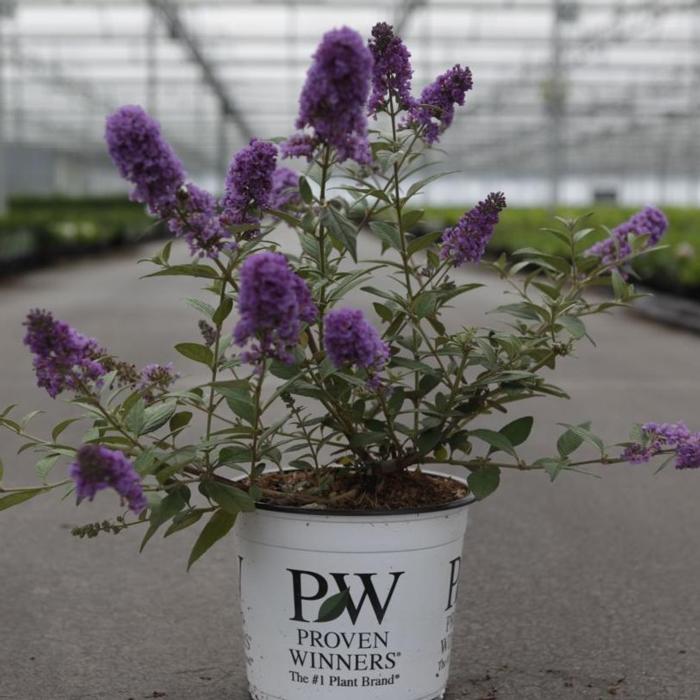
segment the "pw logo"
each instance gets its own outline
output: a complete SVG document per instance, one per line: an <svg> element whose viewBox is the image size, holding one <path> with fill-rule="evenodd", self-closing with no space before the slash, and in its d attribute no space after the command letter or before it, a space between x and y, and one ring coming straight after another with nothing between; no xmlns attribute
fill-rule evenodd
<svg viewBox="0 0 700 700"><path fill-rule="evenodd" d="M286 569L291 573L294 611L294 615L291 620L299 622L326 622L336 619L346 612L354 626L363 608L369 605L377 619L378 625L382 623L397 587L398 581L405 572L391 572L389 581L385 581L380 587L383 597L383 601L373 579L377 573L330 573L327 577L312 571ZM312 620L308 619L309 603L324 601L317 607L316 614ZM363 592L358 596L350 592L351 585L356 592L359 584ZM331 589L333 584L333 594L327 597Z"/></svg>

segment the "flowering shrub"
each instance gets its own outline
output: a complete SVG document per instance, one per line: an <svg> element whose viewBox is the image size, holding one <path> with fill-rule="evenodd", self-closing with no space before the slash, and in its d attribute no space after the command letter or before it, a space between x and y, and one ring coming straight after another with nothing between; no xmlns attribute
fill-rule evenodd
<svg viewBox="0 0 700 700"><path fill-rule="evenodd" d="M586 423L566 426L551 454L529 462L518 453L534 427L531 416L504 423L498 431L483 426L484 416L507 412L511 404L542 396L566 397L541 371L554 368L587 334L585 318L636 299L627 270L629 261L654 249L668 227L664 214L649 207L618 226L604 242L592 245L586 220L562 220L548 232L565 246L565 255L522 249L509 260L481 263L509 283L518 300L495 310L510 321L499 329L446 327L441 312L480 285L462 281L453 270L480 263L507 199L501 192L490 193L452 227L416 238L407 234L423 216L412 200L436 174L424 175L423 153L448 129L473 82L470 70L456 65L414 97L411 91L410 53L388 24L376 25L368 42L348 27L327 33L318 48L301 95L297 132L278 145L257 139L233 157L222 200L192 184L157 125L140 107L125 106L107 119L107 145L118 170L134 187L132 195L186 242L193 259L183 264L171 262L172 240L149 262L156 267L151 276L188 276L205 281L210 298L189 300L201 316L196 339L175 346L183 357L206 368L207 382L192 386L167 363L138 369L43 310L29 312L25 342L33 355L37 381L53 397L66 393L83 415L58 424L46 440L27 431L32 415L19 419L7 408L0 422L38 453L39 486L0 490L0 510L56 488L74 489L78 503L104 489L114 490L124 510L113 519L75 529L80 536L144 525L146 542L162 527L168 536L207 518L190 556L190 565L232 528L237 515L263 500L301 506L351 508L409 469L444 464L463 466L471 493L480 500L496 490L504 469L543 471L551 478L593 463L644 462L663 454L683 469L700 467L700 436L683 425L638 425L630 441L608 448ZM365 261L358 255L357 236L365 228L382 242L382 259ZM300 255L284 254L268 234L281 225L300 241ZM344 299L358 288L374 303L371 319ZM88 424L77 445L61 441L65 428L77 420ZM588 301L584 291L603 282L612 286L612 299ZM69 479L49 482L49 472L60 459L69 463ZM265 481L268 468L294 469L295 479ZM306 159L303 174L278 165L282 156ZM598 452L594 459L573 456L586 442ZM389 274L389 285L372 284L378 269ZM343 492L336 483L357 475L356 486Z"/></svg>

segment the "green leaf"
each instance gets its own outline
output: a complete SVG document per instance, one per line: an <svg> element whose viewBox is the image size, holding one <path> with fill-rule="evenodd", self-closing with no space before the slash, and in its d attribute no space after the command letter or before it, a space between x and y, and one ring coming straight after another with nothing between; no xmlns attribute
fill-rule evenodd
<svg viewBox="0 0 700 700"><path fill-rule="evenodd" d="M427 374L421 377L418 387L418 393L420 397L424 397L439 385L441 384L441 379L439 375Z"/></svg>
<svg viewBox="0 0 700 700"><path fill-rule="evenodd" d="M153 472L159 464L158 458L152 449L147 449L140 453L134 462L134 468L139 475L143 477Z"/></svg>
<svg viewBox="0 0 700 700"><path fill-rule="evenodd" d="M22 503L36 496L49 490L49 489L40 488L38 489L32 489L24 491L14 492L8 495L0 497L0 511L1 511Z"/></svg>
<svg viewBox="0 0 700 700"><path fill-rule="evenodd" d="M356 240L357 234L357 230L353 224L331 206L325 210L323 221L327 227L330 235L340 246L349 252L354 262L357 262L357 245Z"/></svg>
<svg viewBox="0 0 700 700"><path fill-rule="evenodd" d="M410 256L436 243L442 235L442 230L422 235L412 240L408 247L407 251Z"/></svg>
<svg viewBox="0 0 700 700"><path fill-rule="evenodd" d="M167 529L164 534L164 538L197 523L201 518L205 511L198 510L188 512L179 514L173 518L173 522Z"/></svg>
<svg viewBox="0 0 700 700"><path fill-rule="evenodd" d="M145 401L140 397L133 405L126 416L125 423L128 431L136 435L140 435L145 423Z"/></svg>
<svg viewBox="0 0 700 700"><path fill-rule="evenodd" d="M328 298L329 303L334 303L342 298L351 290L363 282L365 278L371 275L373 271L382 267L377 265L364 269L360 269L341 278L337 286L329 293Z"/></svg>
<svg viewBox="0 0 700 700"><path fill-rule="evenodd" d="M70 425L75 422L80 420L80 418L69 418L57 424L53 429L51 434L52 436L52 440L55 442L65 429Z"/></svg>
<svg viewBox="0 0 700 700"><path fill-rule="evenodd" d="M268 212L275 217L280 219L284 221L294 228L301 228L301 223L298 219L287 212L281 210L275 209L267 209Z"/></svg>
<svg viewBox="0 0 700 700"><path fill-rule="evenodd" d="M431 182L436 180L447 175L452 174L451 172L441 172L429 176L423 179L412 184L409 188L406 195L405 199L408 200L421 190L425 186Z"/></svg>
<svg viewBox="0 0 700 700"><path fill-rule="evenodd" d="M170 431L173 432L182 428L189 424L193 416L192 412L187 411L183 411L177 413L170 418L169 427Z"/></svg>
<svg viewBox="0 0 700 700"><path fill-rule="evenodd" d="M213 363L213 352L206 346L201 344L188 342L175 345L175 349L181 354L187 358L211 367Z"/></svg>
<svg viewBox="0 0 700 700"><path fill-rule="evenodd" d="M477 499L481 500L487 497L497 489L500 483L500 468L493 465L487 465L473 472L469 475L467 480L469 489Z"/></svg>
<svg viewBox="0 0 700 700"><path fill-rule="evenodd" d="M550 477L550 481L554 481L558 475L567 465L566 461L549 458L543 458L537 460L534 464L542 466L542 467Z"/></svg>
<svg viewBox="0 0 700 700"><path fill-rule="evenodd" d="M401 235L395 224L382 221L372 221L369 226L372 231L389 247L402 251Z"/></svg>
<svg viewBox="0 0 700 700"><path fill-rule="evenodd" d="M218 457L219 463L223 465L228 464L247 463L252 461L252 451L249 447L241 446L228 446L220 450Z"/></svg>
<svg viewBox="0 0 700 700"><path fill-rule="evenodd" d="M173 243L172 239L165 244L158 256L162 262L167 264L169 260Z"/></svg>
<svg viewBox="0 0 700 700"><path fill-rule="evenodd" d="M603 441L589 430L590 422L576 426L562 423L558 424L567 427L569 431L582 438L582 440L590 443L599 449L601 453L605 453L605 447Z"/></svg>
<svg viewBox="0 0 700 700"><path fill-rule="evenodd" d="M404 230L410 230L422 219L425 212L423 209L413 209L415 210L404 211L402 214L402 222Z"/></svg>
<svg viewBox="0 0 700 700"><path fill-rule="evenodd" d="M517 419L503 427L499 432L507 438L512 446L515 447L525 442L531 433L534 421L533 417L530 416Z"/></svg>
<svg viewBox="0 0 700 700"><path fill-rule="evenodd" d="M586 329L584 324L579 318L572 316L562 316L557 319L557 322L575 338L580 338L586 335Z"/></svg>
<svg viewBox="0 0 700 700"><path fill-rule="evenodd" d="M196 449L192 446L186 446L161 457L160 460L160 467L156 472L156 476L160 484L165 483L169 478L180 471L194 460L196 456Z"/></svg>
<svg viewBox="0 0 700 700"><path fill-rule="evenodd" d="M676 455L675 454L671 454L668 458L663 461L662 463L654 472L655 475L662 471L663 470L668 466L676 459Z"/></svg>
<svg viewBox="0 0 700 700"><path fill-rule="evenodd" d="M581 446L584 441L584 437L580 434L570 428L562 434L558 440L557 447L559 453L563 458L567 457ZM590 427L590 423L586 423L579 426L587 429Z"/></svg>
<svg viewBox="0 0 700 700"><path fill-rule="evenodd" d="M306 177L300 175L299 180L299 191L303 200L307 204L311 204L314 200L312 189Z"/></svg>
<svg viewBox="0 0 700 700"><path fill-rule="evenodd" d="M184 301L190 306L198 311L207 317L211 319L214 315L215 311L214 307L207 303L201 300L194 298L188 298Z"/></svg>
<svg viewBox="0 0 700 700"><path fill-rule="evenodd" d="M53 453L44 457L35 465L35 469L39 477L44 481L61 455Z"/></svg>
<svg viewBox="0 0 700 700"><path fill-rule="evenodd" d="M470 431L470 435L479 439L489 444L492 449L491 452L503 451L517 458L517 455L512 444L509 439L505 434L486 429L479 429Z"/></svg>
<svg viewBox="0 0 700 700"><path fill-rule="evenodd" d="M145 419L143 427L140 434L147 434L156 430L166 424L174 413L177 407L176 402L169 402L147 407L145 411Z"/></svg>
<svg viewBox="0 0 700 700"><path fill-rule="evenodd" d="M214 481L211 481L206 484L206 492L218 505L226 511L234 515L240 512L251 512L255 510L255 502L246 492L234 487Z"/></svg>
<svg viewBox="0 0 700 700"><path fill-rule="evenodd" d="M337 594L330 596L324 601L319 610L318 617L316 621L318 623L330 622L340 617L345 610L350 599L350 590L346 588Z"/></svg>
<svg viewBox="0 0 700 700"><path fill-rule="evenodd" d="M431 292L421 292L414 300L414 310L417 318L420 319L426 316L432 315L435 313L438 299L435 294Z"/></svg>
<svg viewBox="0 0 700 700"><path fill-rule="evenodd" d="M249 389L239 388L226 388L217 386L216 390L224 396L228 405L233 413L252 425L256 424L256 412L253 398L250 393Z"/></svg>
<svg viewBox="0 0 700 700"><path fill-rule="evenodd" d="M393 313L391 309L387 306L378 302L374 302L373 307L380 318L384 321L388 323L393 319Z"/></svg>
<svg viewBox="0 0 700 700"><path fill-rule="evenodd" d="M439 448L435 450L434 454L435 460L442 461L447 460L448 456L449 456L448 451L444 446L440 446Z"/></svg>
<svg viewBox="0 0 700 700"><path fill-rule="evenodd" d="M376 431L371 432L357 433L350 435L349 441L351 446L355 448L360 448L384 442L387 437L385 433Z"/></svg>
<svg viewBox="0 0 700 700"><path fill-rule="evenodd" d="M188 572L193 564L220 539L226 536L233 526L237 516L222 509L217 509L214 513L203 529L196 541L190 554L187 566Z"/></svg>
<svg viewBox="0 0 700 700"><path fill-rule="evenodd" d="M206 265L195 263L187 264L171 266L153 273L144 276L144 278L163 276L187 276L211 279L218 279L219 276L216 270Z"/></svg>
<svg viewBox="0 0 700 700"><path fill-rule="evenodd" d="M506 313L515 317L530 320L540 320L544 312L533 304L523 302L523 303L503 305L498 307L495 311L499 313Z"/></svg>
<svg viewBox="0 0 700 700"><path fill-rule="evenodd" d="M233 308L233 302L231 298L225 297L213 315L212 320L217 326L221 326L226 319L230 314Z"/></svg>
<svg viewBox="0 0 700 700"><path fill-rule="evenodd" d="M423 431L418 437L416 441L416 446L420 453L424 455L430 453L439 443L442 437L442 430L439 428L430 428L430 429Z"/></svg>
<svg viewBox="0 0 700 700"><path fill-rule="evenodd" d="M615 268L612 272L611 277L614 294L617 299L625 299L627 296L627 285L621 275Z"/></svg>
<svg viewBox="0 0 700 700"><path fill-rule="evenodd" d="M163 523L170 519L185 508L187 504L180 492L175 491L167 495L158 503L151 505L151 513L149 521L149 527L141 543L139 551L142 552L148 542Z"/></svg>

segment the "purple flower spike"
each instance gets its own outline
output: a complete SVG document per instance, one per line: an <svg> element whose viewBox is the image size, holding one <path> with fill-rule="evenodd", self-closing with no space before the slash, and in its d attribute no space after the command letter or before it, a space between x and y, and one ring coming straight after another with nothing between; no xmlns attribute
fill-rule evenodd
<svg viewBox="0 0 700 700"><path fill-rule="evenodd" d="M131 511L138 514L148 507L148 503L144 495L140 479L132 463L122 452L94 444L85 444L77 453L76 460L70 467L70 477L75 481L78 503L86 499L92 501L98 491L108 488L114 489L128 506Z"/></svg>
<svg viewBox="0 0 700 700"><path fill-rule="evenodd" d="M187 243L191 254L196 257L208 257L214 259L225 248L233 248L235 243L223 225L218 212L218 207L216 198L208 192L193 184L189 183L179 199L181 207L180 216L175 215L170 218L168 223L170 229L173 234L184 239Z"/></svg>
<svg viewBox="0 0 700 700"><path fill-rule="evenodd" d="M33 363L39 387L45 388L53 399L65 389L77 390L93 382L97 382L106 372L96 358L103 354L96 341L81 334L64 321L55 320L50 312L37 309L30 311L24 324L27 329L24 342L35 356Z"/></svg>
<svg viewBox="0 0 700 700"><path fill-rule="evenodd" d="M296 207L302 203L301 195L299 189L299 174L288 168L280 167L273 173L272 184L272 188L269 205L272 209L282 210L286 208L292 208Z"/></svg>
<svg viewBox="0 0 700 700"><path fill-rule="evenodd" d="M185 183L185 174L182 164L171 147L162 137L158 123L154 120L139 106L128 105L121 108L107 118L105 137L111 158L123 177L136 186L130 197L135 201L144 203L152 213L162 217L172 211L176 204L177 191Z"/></svg>
<svg viewBox="0 0 700 700"><path fill-rule="evenodd" d="M643 438L642 442L630 445L623 451L622 458L632 463L638 464L648 462L663 451L671 449L676 452L676 469L691 469L700 468L700 432L691 433L684 423L656 423L650 422L641 426Z"/></svg>
<svg viewBox="0 0 700 700"><path fill-rule="evenodd" d="M389 345L382 340L377 330L365 319L361 310L351 309L337 309L325 314L324 345L329 358L335 367L355 366L363 368L373 373L381 371L384 367L389 357Z"/></svg>
<svg viewBox="0 0 700 700"><path fill-rule="evenodd" d="M440 257L444 260L449 260L452 265L456 267L468 262L479 262L483 256L487 245L493 234L495 225L499 222L499 214L506 206L506 200L503 192L490 193L485 200L480 202L472 209L463 215L456 226L446 229L442 237L442 244L440 250Z"/></svg>
<svg viewBox="0 0 700 700"><path fill-rule="evenodd" d="M430 144L437 142L441 133L445 131L451 124L454 117L455 105L464 105L466 92L472 89L473 85L472 75L470 69L466 67L462 67L458 64L440 76L423 90L419 99L411 108L408 122L424 128L423 137Z"/></svg>
<svg viewBox="0 0 700 700"><path fill-rule="evenodd" d="M240 290L238 302L240 318L234 330L234 340L240 347L252 340L252 344L242 357L244 361L256 364L265 358L276 358L290 365L294 360L292 351L298 343L303 323L311 323L316 319L317 310L306 282L292 271L285 256L279 253L263 252L249 257L242 266L240 276Z"/></svg>
<svg viewBox="0 0 700 700"><path fill-rule="evenodd" d="M367 135L367 122L365 111L369 91L372 67L372 56L358 32L346 27L325 33L316 52L300 97L300 110L296 125L299 130L309 126L313 130L315 139L335 149L339 163L348 159L367 164L371 158ZM304 152L308 153L308 142Z"/></svg>
<svg viewBox="0 0 700 700"><path fill-rule="evenodd" d="M300 132L293 135L280 145L280 152L284 158L303 158L310 162L313 158L314 152L319 143L318 140L311 136Z"/></svg>
<svg viewBox="0 0 700 700"><path fill-rule="evenodd" d="M261 217L260 210L268 207L273 184L272 178L276 167L277 149L275 144L254 139L249 144L235 155L231 163L226 181L224 197L222 201L222 219L226 225L259 224Z"/></svg>
<svg viewBox="0 0 700 700"><path fill-rule="evenodd" d="M153 363L145 366L139 373L139 389L144 392L144 397L147 403L151 403L155 400L156 394L161 394L167 392L180 375L176 372L172 363L168 363L164 365Z"/></svg>
<svg viewBox="0 0 700 700"><path fill-rule="evenodd" d="M677 469L696 469L700 468L700 433L694 433L682 444L678 446L676 466Z"/></svg>
<svg viewBox="0 0 700 700"><path fill-rule="evenodd" d="M656 208L647 206L611 231L610 237L595 244L588 250L588 254L600 258L604 265L620 264L633 252L630 243L630 237L641 236L648 236L645 244L645 248L651 247L657 244L668 230L668 219L662 211Z"/></svg>
<svg viewBox="0 0 700 700"><path fill-rule="evenodd" d="M372 92L369 102L369 114L376 114L384 105L389 96L393 97L395 108L404 109L410 108L414 102L411 96L411 82L413 71L410 61L410 53L400 38L394 34L392 26L382 22L375 25L372 30L372 37L369 41L368 45L374 59L372 78Z"/></svg>

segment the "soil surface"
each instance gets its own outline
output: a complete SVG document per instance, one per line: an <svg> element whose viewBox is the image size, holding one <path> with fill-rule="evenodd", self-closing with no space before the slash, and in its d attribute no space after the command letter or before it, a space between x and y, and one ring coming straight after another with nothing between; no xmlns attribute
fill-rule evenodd
<svg viewBox="0 0 700 700"><path fill-rule="evenodd" d="M262 475L257 484L264 492L263 502L279 505L290 505L306 507L351 510L397 510L441 506L465 497L469 491L464 484L450 477L426 473L416 469L387 474L379 477L354 471L335 468L325 468L319 470L303 471L272 472Z"/></svg>

